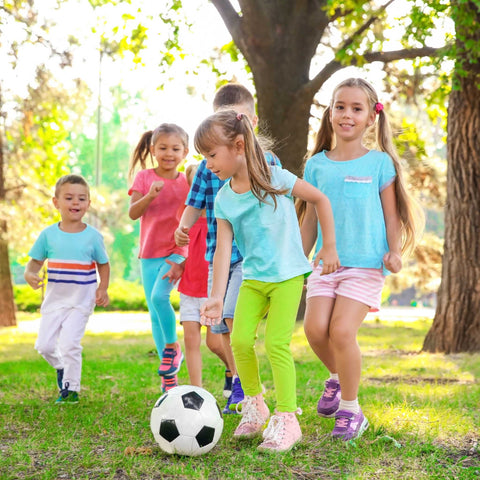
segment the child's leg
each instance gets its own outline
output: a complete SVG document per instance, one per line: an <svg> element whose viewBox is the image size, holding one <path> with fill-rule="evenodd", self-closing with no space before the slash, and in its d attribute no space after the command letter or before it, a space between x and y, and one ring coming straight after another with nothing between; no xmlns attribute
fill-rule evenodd
<svg viewBox="0 0 480 480"><path fill-rule="evenodd" d="M304 318L304 330L309 344L313 351L331 373L337 372L333 350L330 341L329 331L331 314L335 303L335 298L319 296L311 296L306 301L306 308Z"/></svg>
<svg viewBox="0 0 480 480"><path fill-rule="evenodd" d="M191 385L202 387L202 359L200 350L201 342L201 325L196 321L182 321L182 324L184 331L185 355L187 368Z"/></svg>
<svg viewBox="0 0 480 480"><path fill-rule="evenodd" d="M152 299L152 292L162 263L162 259L141 259L141 270L142 282L144 289L147 304L151 320L152 330L152 334L159 358L162 359L162 353L165 346L165 339L160 322L160 318L155 304Z"/></svg>
<svg viewBox="0 0 480 480"><path fill-rule="evenodd" d="M361 354L357 339L357 333L365 317L369 310L369 306L355 300L345 297L339 295L336 300L331 319L330 326L330 341L333 350L341 388L341 395L343 400L352 401L357 399L359 385L361 373Z"/></svg>
<svg viewBox="0 0 480 480"><path fill-rule="evenodd" d="M259 322L262 320L268 309L268 299L262 290L264 282L260 282L253 280L244 280L240 288L235 313L235 319L231 336L231 344L237 369L245 395L254 396L262 392L262 387L259 372L258 361L255 350L255 344Z"/></svg>
<svg viewBox="0 0 480 480"><path fill-rule="evenodd" d="M82 351L81 341L84 335L89 316L83 312L74 309L70 309L63 323L58 342L59 348L62 354L64 365L63 386L64 390L68 386L68 390L72 391L79 392L81 388Z"/></svg>
<svg viewBox="0 0 480 480"><path fill-rule="evenodd" d="M65 312L63 309L53 312L42 314L37 340L36 339L35 348L52 367L58 370L64 368L63 359L57 345L59 335L61 330L62 323L65 317Z"/></svg>
<svg viewBox="0 0 480 480"><path fill-rule="evenodd" d="M270 307L267 319L265 334L265 346L272 369L277 402L276 411L281 412L293 412L297 411L296 394L296 376L295 367L290 345L304 282L304 276L299 276L286 281L277 283L271 283L268 292L270 299Z"/></svg>

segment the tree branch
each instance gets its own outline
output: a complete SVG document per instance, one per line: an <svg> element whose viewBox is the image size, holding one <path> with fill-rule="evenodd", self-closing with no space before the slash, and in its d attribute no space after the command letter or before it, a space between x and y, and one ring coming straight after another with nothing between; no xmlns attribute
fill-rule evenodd
<svg viewBox="0 0 480 480"><path fill-rule="evenodd" d="M227 28L233 37L235 37L234 33L236 33L240 26L240 17L235 10L229 0L211 0L211 1L219 13L223 20Z"/></svg>

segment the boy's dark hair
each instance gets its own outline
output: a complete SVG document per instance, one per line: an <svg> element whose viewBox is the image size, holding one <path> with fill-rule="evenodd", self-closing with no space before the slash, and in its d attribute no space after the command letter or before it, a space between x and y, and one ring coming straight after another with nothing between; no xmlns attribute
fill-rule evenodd
<svg viewBox="0 0 480 480"><path fill-rule="evenodd" d="M216 93L213 102L213 108L215 112L220 108L237 105L247 105L252 111L252 115L255 114L255 102L252 94L246 87L238 83L229 83L220 87Z"/></svg>
<svg viewBox="0 0 480 480"><path fill-rule="evenodd" d="M89 186L87 182L82 175L74 174L69 174L61 177L57 180L55 187L55 197L58 197L59 192L61 187L66 184L78 184L82 185L86 187L89 195L90 195Z"/></svg>

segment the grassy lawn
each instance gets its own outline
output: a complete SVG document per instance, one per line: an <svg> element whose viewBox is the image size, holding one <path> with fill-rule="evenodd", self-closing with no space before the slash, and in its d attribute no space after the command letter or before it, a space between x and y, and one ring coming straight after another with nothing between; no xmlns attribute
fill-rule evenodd
<svg viewBox="0 0 480 480"><path fill-rule="evenodd" d="M299 417L304 439L293 451L282 455L261 454L255 450L259 440L233 441L232 434L239 420L237 415L224 416L224 431L218 444L208 455L192 458L166 455L156 444L150 431L149 422L152 406L160 395L160 380L156 373L158 362L150 332L87 333L83 341L84 351L81 402L77 405L58 407L53 404L56 397L55 373L33 348L36 336L35 331L16 328L0 328L0 479L116 479L367 479L480 479L480 354L448 355L419 353L430 320L403 322L373 320L365 322L359 336L364 359L359 399L371 425L362 438L346 444L329 438L334 419L321 419L316 414L316 405L327 372L315 358L307 344L301 324L297 326L292 346L297 366L298 398L304 414ZM204 346L204 387L215 395L222 407L223 367ZM262 343L263 332L260 333L259 353L267 404L274 409L271 373ZM186 367L182 366L179 383L188 383ZM37 318L23 314L19 319Z"/></svg>

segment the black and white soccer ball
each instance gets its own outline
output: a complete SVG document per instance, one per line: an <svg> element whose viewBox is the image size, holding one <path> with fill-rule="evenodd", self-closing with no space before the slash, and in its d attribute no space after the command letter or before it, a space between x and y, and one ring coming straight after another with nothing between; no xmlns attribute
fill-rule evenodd
<svg viewBox="0 0 480 480"><path fill-rule="evenodd" d="M222 433L223 427L223 419L221 410L214 396L204 389L199 387L188 385L182 385L173 388L159 398L152 409L150 423L151 429L155 439L161 448L167 453L191 456L198 456L211 450L217 443Z"/></svg>

